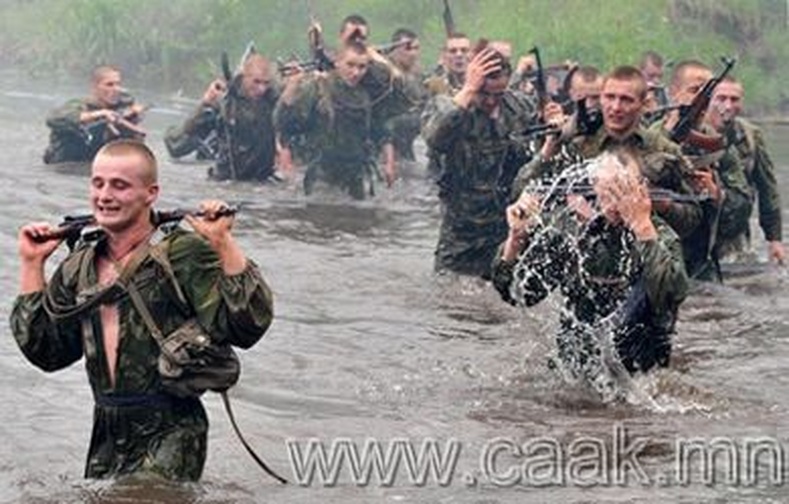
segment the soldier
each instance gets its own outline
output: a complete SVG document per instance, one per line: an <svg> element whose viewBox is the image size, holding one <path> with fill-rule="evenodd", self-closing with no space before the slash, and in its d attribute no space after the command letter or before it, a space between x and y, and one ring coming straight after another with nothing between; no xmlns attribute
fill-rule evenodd
<svg viewBox="0 0 789 504"><path fill-rule="evenodd" d="M469 55L471 48L471 40L463 33L454 33L447 38L441 52L440 64L433 76L427 79L425 84L431 96L442 95L453 95L462 88L469 60Z"/></svg>
<svg viewBox="0 0 789 504"><path fill-rule="evenodd" d="M124 140L105 145L97 154L92 167L90 200L96 224L104 231L98 240L85 241L58 266L48 283L44 275L45 262L59 245L51 226L39 223L22 226L18 236L21 265L20 290L10 318L13 335L27 359L46 372L62 369L84 357L95 402L93 429L85 472L87 478L107 478L132 473L146 473L173 480L199 480L205 462L208 424L203 406L198 396L178 397L165 389L156 363L161 351L150 327L127 294L134 288L147 307L153 322L166 335L190 320L196 320L213 341L248 348L260 339L272 321L272 295L254 263L246 258L231 234L232 217L218 217L225 204L213 201L200 205L205 217L186 217L195 232L177 229L165 234L152 223L152 207L158 196L156 159L141 143Z"/></svg>
<svg viewBox="0 0 789 504"><path fill-rule="evenodd" d="M568 73L567 82L568 84L566 93L569 98L572 105L568 111L571 114L575 112L575 104L580 100L585 100L586 110L600 110L600 99L603 82L603 77L597 68L590 66L576 66Z"/></svg>
<svg viewBox="0 0 789 504"><path fill-rule="evenodd" d="M96 68L92 71L90 96L84 99L75 99L52 111L45 122L51 131L49 144L43 156L44 163L49 164L68 162L90 162L101 147L109 141L120 138L144 138L146 132L137 126L142 117L144 106L135 103L133 98L122 89L121 71L114 67L105 65Z"/></svg>
<svg viewBox="0 0 789 504"><path fill-rule="evenodd" d="M664 68L664 61L662 56L654 51L648 50L643 53L639 66L647 82L648 88L648 98L647 111L650 112L656 108L667 106L669 102L666 90L663 84Z"/></svg>
<svg viewBox="0 0 789 504"><path fill-rule="evenodd" d="M181 127L169 129L165 137L165 143L171 156L178 158L205 147L207 139L216 136L216 165L209 170L209 176L215 180L236 180L265 182L275 174L277 146L272 114L278 98L278 92L272 82L273 78L269 61L259 54L251 54L244 62L240 74L229 85L220 79L213 81L207 88L197 109Z"/></svg>
<svg viewBox="0 0 789 504"><path fill-rule="evenodd" d="M552 136L547 138L537 158L519 172L515 187L518 194L526 185L535 181L550 181L571 164L581 160L594 158L606 151L618 148L629 148L639 159L639 164L650 187L667 189L686 195L694 194L690 184L691 166L683 156L679 147L667 139L659 132L646 130L640 123L647 92L646 82L640 70L629 66L622 66L614 69L604 79L601 97L603 125L596 131L576 136L577 125L567 122L561 137ZM689 235L701 221L701 209L697 202L660 200L652 203L657 212L681 237ZM564 122L560 110L558 115L553 111L546 116L549 121Z"/></svg>
<svg viewBox="0 0 789 504"><path fill-rule="evenodd" d="M512 139L512 134L534 124L535 114L532 106L523 96L507 89L512 71L509 62L497 52L481 44L479 50L472 58L466 70L463 87L454 97L440 96L436 97L437 111L426 123L423 129L424 138L430 148L444 157L439 182L439 193L443 216L435 260L435 269L440 272L445 270L487 278L496 248L506 235L506 224L503 213L508 203L513 179L518 170L529 158L528 148Z"/></svg>
<svg viewBox="0 0 789 504"><path fill-rule="evenodd" d="M395 153L398 158L414 161L413 143L420 131L420 119L427 97L427 93L424 83L424 78L419 68L420 42L418 36L411 30L402 28L395 31L391 40L393 44L400 44L391 53L389 57L392 63L402 74L404 81L404 88L405 96L400 99L407 107L406 113L396 115L390 120L387 127L391 132L393 153L385 146L384 150L388 158ZM392 164L393 160L387 159Z"/></svg>
<svg viewBox="0 0 789 504"><path fill-rule="evenodd" d="M723 134L727 141L734 146L744 168L750 189L751 202L758 196L759 222L768 245L768 258L782 265L785 259L785 251L782 241L782 224L780 198L773 164L766 149L766 145L760 129L741 117L744 92L743 85L734 78L728 77L715 88L707 116L710 125L719 133ZM733 238L733 243L742 248L751 238L747 227L741 237Z"/></svg>
<svg viewBox="0 0 789 504"><path fill-rule="evenodd" d="M611 393L612 383L600 383L606 366L615 370L617 363L607 362L605 342L611 331L616 349L614 355L629 373L646 372L655 366L665 367L669 363L671 340L679 306L686 296L688 283L678 236L655 212L636 157L623 150L612 150L602 156L591 174L597 206L592 215L565 209L553 215L541 214L540 198L526 190L506 212L509 231L494 264L493 283L504 300L514 305L532 306L543 300L555 289L565 298L557 340L559 356L564 367L575 378L597 386L600 392Z"/></svg>
<svg viewBox="0 0 789 504"><path fill-rule="evenodd" d="M723 142L714 146L698 146L689 139L681 146L684 153L690 156L702 156L713 154L720 157L709 166L703 166L693 171L692 184L697 193L704 193L712 197L702 205L704 216L701 224L692 235L683 238L687 271L691 277L703 280L721 280L718 262L723 253L748 227L748 219L752 208L744 170L733 148L725 146ZM688 60L679 63L673 68L669 91L672 104L689 105L706 82L712 78L712 72L703 62ZM671 111L662 121L653 125L652 129L661 132L667 136L679 119L679 111ZM710 128L701 122L698 128L701 134L711 134ZM713 152L708 151L710 147L715 148Z"/></svg>
<svg viewBox="0 0 789 504"><path fill-rule="evenodd" d="M311 159L305 160L308 165L304 181L305 193L312 194L316 182L320 181L348 192L354 199L363 199L368 194L373 194L373 184L377 174L375 159L377 148L385 134L382 120L373 120L374 98L363 83L370 65L371 57L366 46L356 42L350 42L339 51L335 63L335 69L324 75L315 75L305 80L303 72L294 72L288 79L275 112L275 122L284 142L289 143L292 138L302 137L307 145L305 151L311 154ZM383 63L375 68L381 75L376 78L376 83L391 79L391 87L400 85ZM387 178L393 178L393 174L387 174Z"/></svg>

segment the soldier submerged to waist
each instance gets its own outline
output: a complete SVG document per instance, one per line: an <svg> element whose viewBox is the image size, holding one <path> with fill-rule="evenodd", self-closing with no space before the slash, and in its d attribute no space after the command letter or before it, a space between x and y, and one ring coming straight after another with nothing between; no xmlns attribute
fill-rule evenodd
<svg viewBox="0 0 789 504"><path fill-rule="evenodd" d="M159 193L155 157L144 145L127 140L109 144L99 151L92 168L90 198L96 223L104 232L104 239L81 246L61 263L47 283L43 266L60 241L44 239L54 231L47 223L23 226L18 236L21 265L20 291L11 314L11 328L19 347L30 362L47 372L62 369L85 357L86 369L95 400L93 429L85 471L86 478L105 478L133 473L146 473L173 480L198 480L201 475L207 452L207 415L198 396L178 397L164 387L157 363L161 350L143 316L129 298L130 286L136 289L162 333L167 334L194 318L214 342L248 348L260 339L272 321L272 295L255 265L246 258L231 234L232 217L217 217L224 205L220 202L206 202L201 207L207 218L187 217L195 233L178 229L163 237L151 221L151 211ZM111 295L87 306L80 299L99 289ZM126 267L136 263L127 284L121 281Z"/></svg>
<svg viewBox="0 0 789 504"><path fill-rule="evenodd" d="M605 331L612 330L616 356L629 373L646 372L655 366L668 366L678 307L687 295L688 283L679 238L675 232L653 212L651 201L636 158L624 151L602 156L592 177L597 206L596 213L588 204L568 206L560 203L544 212L539 197L526 190L515 204L507 208L509 233L494 263L492 281L504 300L515 305L533 306L546 298L552 290L558 290L564 299L560 332L557 337L559 358L573 377L600 386L598 376L603 368ZM611 392L609 383L597 388L602 393Z"/></svg>
<svg viewBox="0 0 789 504"><path fill-rule="evenodd" d="M204 94L200 105L182 126L169 128L165 137L165 144L171 156L177 158L185 156L195 151L213 155L216 159L216 164L208 173L213 180L267 181L275 172L276 157L278 152L273 119L274 108L278 99L278 92L273 85L270 65L267 59L258 54L252 54L244 61L241 72L229 85L219 78L209 85Z"/></svg>
<svg viewBox="0 0 789 504"><path fill-rule="evenodd" d="M123 91L120 70L111 66L99 66L93 70L91 80L91 92L88 98L71 100L62 106L50 112L46 122L50 130L49 144L42 158L46 164L69 162L90 162L102 146L115 139L124 138L144 139L145 132L137 126L142 117L144 107L136 103L132 97Z"/></svg>

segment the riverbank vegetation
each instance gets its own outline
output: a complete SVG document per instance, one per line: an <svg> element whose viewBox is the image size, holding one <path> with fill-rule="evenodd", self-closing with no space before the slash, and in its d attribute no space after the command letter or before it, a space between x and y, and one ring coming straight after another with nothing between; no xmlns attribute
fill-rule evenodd
<svg viewBox="0 0 789 504"><path fill-rule="evenodd" d="M254 40L260 51L273 57L307 56L306 29L311 11L323 23L327 44L332 45L342 16L359 12L372 23L372 42L385 43L393 30L404 25L422 34L424 67L432 67L443 37L442 3L437 0L401 0L393 3L374 0L134 0L8 0L0 4L0 57L4 66L20 67L41 79L55 74L81 76L98 63L112 62L121 66L130 85L197 93L212 76L219 74L219 55L224 49L236 60L249 40ZM513 0L451 0L457 27L470 35L511 40L518 54L538 44L547 63L571 59L608 69L615 64L635 63L643 50L654 49L672 61L695 57L716 66L720 55L735 55L739 61L735 72L746 84L751 112L789 112L789 64L789 20L787 0L538 0L527 2Z"/></svg>

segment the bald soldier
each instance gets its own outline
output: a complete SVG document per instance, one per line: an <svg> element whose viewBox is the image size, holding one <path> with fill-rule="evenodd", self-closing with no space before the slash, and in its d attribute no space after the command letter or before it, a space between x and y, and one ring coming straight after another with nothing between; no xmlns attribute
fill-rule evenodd
<svg viewBox="0 0 789 504"><path fill-rule="evenodd" d="M209 138L216 137L216 165L209 170L209 176L215 180L235 180L265 182L274 175L277 150L277 144L273 121L273 113L279 94L273 83L272 69L268 59L258 54L252 54L244 62L241 73L228 83L221 79L214 80L205 91L199 106L183 125L169 129L165 137L165 143L171 156L176 159L207 148Z"/></svg>
<svg viewBox="0 0 789 504"><path fill-rule="evenodd" d="M107 478L133 473L146 473L173 480L198 480L206 458L208 420L199 396L177 396L163 383L156 363L161 349L129 294L133 286L160 332L167 336L188 321L196 321L213 342L248 348L260 339L272 321L272 295L253 261L248 260L231 234L232 216L220 216L224 203L211 200L200 205L203 217L186 217L195 232L177 228L166 233L155 225L152 210L159 194L156 161L152 153L141 143L124 140L105 145L98 153L91 169L90 202L95 223L102 231L98 239L82 241L55 270L48 282L45 277L45 261L60 245L52 226L40 222L21 227L18 237L20 264L20 287L11 316L12 331L21 351L31 363L49 373L84 359L95 402L93 429L85 471L87 478Z"/></svg>
<svg viewBox="0 0 789 504"><path fill-rule="evenodd" d="M145 132L137 125L141 119L144 107L135 103L133 98L123 90L121 71L115 67L105 65L94 68L91 77L90 93L87 98L71 100L49 113L46 124L50 130L49 144L42 158L46 164L69 162L90 162L101 147L110 141L121 138L143 139Z"/></svg>

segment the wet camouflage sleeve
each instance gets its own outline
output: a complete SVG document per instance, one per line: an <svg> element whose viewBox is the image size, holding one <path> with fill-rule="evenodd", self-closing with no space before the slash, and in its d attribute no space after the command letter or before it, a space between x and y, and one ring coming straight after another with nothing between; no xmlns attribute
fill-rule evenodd
<svg viewBox="0 0 789 504"><path fill-rule="evenodd" d="M749 226L748 222L752 209L747 180L743 167L738 157L733 152L728 152L717 164L717 172L720 183L724 191L724 199L721 204L718 220L717 239L720 245L736 238L747 232Z"/></svg>
<svg viewBox="0 0 789 504"><path fill-rule="evenodd" d="M171 157L176 158L187 156L199 148L201 140L207 137L216 126L216 115L219 110L215 107L211 107L200 105L182 125L178 126L172 126L167 129L164 139L165 145Z"/></svg>
<svg viewBox="0 0 789 504"><path fill-rule="evenodd" d="M286 104L281 100L277 103L274 113L274 121L276 129L283 136L283 141L289 144L291 139L307 134L313 130L317 124L314 114L318 105L319 94L318 85L318 78L312 78L299 84L296 94L292 104Z"/></svg>
<svg viewBox="0 0 789 504"><path fill-rule="evenodd" d="M77 99L67 101L64 105L51 111L46 120L46 125L53 130L73 130L81 127L80 116L82 112L86 109L84 100Z"/></svg>
<svg viewBox="0 0 789 504"><path fill-rule="evenodd" d="M449 151L453 143L460 139L464 134L470 119L470 112L460 107L448 96L440 95L433 98L430 110L423 126L422 133L429 148L441 153L445 153Z"/></svg>
<svg viewBox="0 0 789 504"><path fill-rule="evenodd" d="M767 151L766 144L760 129L754 127L754 163L751 178L758 194L759 222L767 241L782 241L782 234L781 202L773 163Z"/></svg>
<svg viewBox="0 0 789 504"><path fill-rule="evenodd" d="M662 222L653 221L658 232L658 239L636 242L636 248L642 260L643 272L645 276L647 293L652 308L657 315L673 313L688 294L689 282L684 262L682 246L678 236L670 226Z"/></svg>

